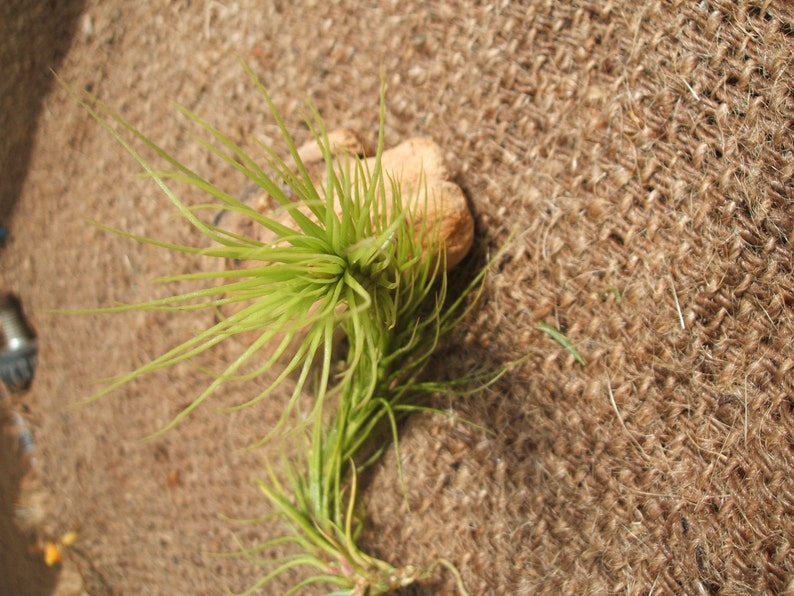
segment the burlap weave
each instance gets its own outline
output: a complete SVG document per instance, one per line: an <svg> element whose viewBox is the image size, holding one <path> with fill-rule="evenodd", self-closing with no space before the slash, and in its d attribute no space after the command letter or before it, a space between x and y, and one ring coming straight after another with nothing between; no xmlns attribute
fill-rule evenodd
<svg viewBox="0 0 794 596"><path fill-rule="evenodd" d="M531 344L534 358L493 395L473 397L465 414L493 425L498 434L489 438L444 432L411 434L423 447L412 451L411 467L429 460L427 476L442 476L414 522L419 533L429 516L456 529L458 550L470 553L469 571L480 579L475 592L520 593L775 593L794 590L794 351L794 281L793 96L794 20L782 3L719 2L549 3L505 7L478 20L462 47L457 36L438 46L483 57L463 69L476 89L471 112L449 110L464 152L476 156L470 170L481 173L471 189L475 201L485 196L493 206L484 225L520 229L511 260L501 269L474 341L478 350L517 359ZM584 368L558 346L530 329L541 320L562 328L588 361ZM467 502L444 498L441 512L435 497L457 491L472 496ZM501 51L477 53L478 47L501 47Z"/></svg>
<svg viewBox="0 0 794 596"><path fill-rule="evenodd" d="M170 99L186 101L199 112L246 135L261 134L263 118L230 53L239 52L264 78L291 126L299 127L298 104L309 94L330 126L373 127L377 107L378 65L383 63L389 85L388 142L428 133L444 148L476 210L480 243L491 252L516 231L506 256L497 264L481 304L438 362L438 376L463 373L476 363L527 359L487 391L434 403L491 430L483 432L454 419L419 415L407 422L400 449L410 510L404 502L393 454L388 455L362 496L370 516L365 545L394 563L428 564L441 555L457 564L472 594L648 593L729 594L794 592L794 103L794 11L785 0L441 2L294 2L216 4L192 13L188 2L141 15L125 4L126 30L101 3L86 3L96 22L94 38L79 38L63 68L68 81L90 88L134 120L160 141ZM81 555L113 590L124 593L217 593L225 583L254 578L261 572L194 555L212 511L170 507L169 503L226 502L229 468L207 465L216 476L189 484L195 502L172 491L119 501L78 474L88 439L61 430L84 416L114 416L105 404L40 429L41 465L62 493L56 517L85 527ZM155 236L179 230L146 201L114 222L101 209L153 191L144 185L115 190L137 170L127 161L97 163L101 134L57 91L44 131L67 129L61 151L40 146L26 193L62 197L56 221L73 221L85 214ZM49 257L84 241L76 225L53 226L21 197L14 228L48 229L50 236L22 235L6 249L0 279L29 298L32 309L49 307L47 280L59 276ZM81 395L64 380L91 375L69 349L76 324L40 314L51 335L42 370L31 408L42 412ZM177 375L120 400L125 427L151 432L151 412L166 420L161 404L184 379ZM114 273L101 257L73 267L89 305L115 297L109 286L123 282L140 291L139 269ZM101 444L93 449L129 478L163 465L127 446L121 456ZM146 342L147 326L140 324L99 347L84 348L92 357ZM585 359L585 365L536 327L541 322L560 328ZM409 594L448 594L454 589L451 578L441 573ZM170 38L175 61L130 60ZM189 430L167 441L200 454L207 437ZM56 171L66 154L70 181L44 179L42 170ZM101 510L110 499L124 520ZM222 97L202 105L212 88ZM241 484L257 471L237 471ZM225 525L212 520L215 541ZM109 256L117 240L102 240ZM163 540L163 528L182 528ZM172 147L187 142L176 133Z"/></svg>

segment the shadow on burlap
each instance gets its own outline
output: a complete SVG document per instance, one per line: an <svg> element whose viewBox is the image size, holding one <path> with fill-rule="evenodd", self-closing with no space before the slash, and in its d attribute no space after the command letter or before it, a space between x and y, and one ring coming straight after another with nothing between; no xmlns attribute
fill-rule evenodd
<svg viewBox="0 0 794 596"><path fill-rule="evenodd" d="M0 135L0 224L4 231L10 227L15 205L22 191L33 146L37 120L53 79L50 70L56 68L67 51L83 1L75 1L57 11L48 2L8 0L0 5ZM19 484L24 472L17 443L7 408L7 399L0 385L0 495L0 594L46 594L52 592L58 570L45 567L40 554L29 552L31 537L16 526L13 520L15 503L19 493ZM0 292L7 290L0 279ZM0 235L0 254L4 238ZM0 273L4 265L0 259Z"/></svg>
<svg viewBox="0 0 794 596"><path fill-rule="evenodd" d="M228 89L222 99L238 111L209 111L246 134L259 133L262 119L236 85L243 74L227 75L229 51L238 51L265 80L292 127L300 98L310 95L330 127L376 122L377 62L382 61L389 85L387 142L427 133L442 145L476 207L482 244L491 252L515 232L507 253L494 268L481 305L449 343L438 376L462 374L478 363L528 359L485 392L435 403L485 427L489 433L443 417L417 416L408 421L400 446L408 504L404 501L393 453L387 456L362 497L370 519L365 545L395 564L427 565L440 556L455 562L472 594L599 593L774 593L794 589L794 381L794 190L794 74L794 15L785 2L707 1L422 3L396 2L364 7L355 1L285 4L192 12L189 3L162 10L135 30L132 6L116 21L92 4L97 36L77 47L86 70L97 53L108 65L86 74L67 64L66 78L121 103L136 123L164 103L159 88L187 94L201 115L211 108L209 87ZM226 476L236 470L208 464L215 475L180 488L146 492L146 479L164 476L149 453L100 436L91 452L84 444L93 433L64 432L70 445L59 445L57 429L88 415L77 412L39 436L43 462L64 496L58 516L83 525L81 552L118 591L218 592L225 582L262 574L223 566L195 549L206 537L206 505L238 498ZM73 153L73 177L64 184L62 210L75 219L101 202L126 206L139 187L120 188L117 162L90 162L102 146L93 128ZM48 412L57 389L66 400L67 379L88 373L63 354L72 349L66 323L48 319L52 326L46 357L60 375L43 369L32 408ZM149 421L174 394L170 379L118 402L121 430ZM8 275L41 308L50 306L31 280L56 279L44 257L27 269L14 257ZM75 264L75 277L97 294L81 298L115 297L101 271L113 247L109 242L94 265ZM156 237L159 208L141 200L120 219ZM130 53L146 54L174 36L173 62L125 61ZM560 329L582 354L585 366L536 327L542 322ZM54 226L39 250L69 254L71 237ZM436 579L409 593L452 594L452 579L439 571ZM100 359L131 344L120 324L118 334L91 355ZM200 451L210 433L197 432L183 452ZM146 71L127 80L112 78L131 64ZM54 114L71 114L68 97L53 100ZM184 53L205 71L182 73ZM194 435L178 434L168 443L171 453ZM140 271L115 275L135 288ZM149 329L128 332L137 343L151 337ZM101 475L118 467L118 478Z"/></svg>

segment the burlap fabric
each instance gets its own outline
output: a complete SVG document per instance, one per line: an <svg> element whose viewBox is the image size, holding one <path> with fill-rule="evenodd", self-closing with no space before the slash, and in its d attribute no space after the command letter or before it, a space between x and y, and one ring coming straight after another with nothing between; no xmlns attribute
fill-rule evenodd
<svg viewBox="0 0 794 596"><path fill-rule="evenodd" d="M415 417L406 424L400 450L410 508L404 502L392 452L362 495L370 516L366 546L395 563L428 564L441 555L456 563L473 594L598 593L781 593L794 590L794 273L794 73L794 12L787 3L716 0L611 2L328 2L254 4L157 10L115 37L113 51L99 44L120 26L108 9L91 4L97 38L77 40L74 50L89 64L106 64L98 75L80 74L77 57L65 63L66 76L140 117L165 118L169 90L202 110L202 94L218 86L215 119L239 127L241 137L262 130L262 119L228 51L239 51L265 79L292 127L299 124L298 103L309 94L331 126L373 127L377 107L378 65L383 63L389 85L388 142L428 133L445 149L476 209L480 244L491 252L515 232L507 254L496 266L481 304L438 362L438 376L461 374L480 362L504 363L530 355L495 386L471 396L435 401L491 432L439 417ZM147 503L125 502L123 514L145 516L146 524L125 524L100 513L108 493L69 480L82 439L66 432L74 446L59 445L58 421L41 433L42 465L67 491L57 515L85 526L81 555L112 589L126 593L217 593L222 585L256 577L258 570L196 560L195 543L203 534L200 514L181 509L176 523L186 538L158 539L172 512L155 492ZM119 171L98 173L106 182L86 182L99 134L82 120L68 138L81 139L66 196L104 191L91 205L102 213L101 199L115 196ZM37 256L32 274L25 239L2 254L10 265L1 276L42 308L50 305L36 284L49 271L46 256ZM77 369L55 346L44 357L61 372L50 381L44 371L34 406L47 410L49 390ZM123 51L144 53L173 35L175 64L127 60ZM585 366L535 326L542 321L561 329L585 359ZM439 575L410 594L452 594L451 578ZM50 107L73 124L77 111L61 93ZM113 69L146 69L126 86L114 82ZM196 482L189 490L225 493L229 472L213 485ZM33 228L44 220L22 201L16 214ZM45 316L55 342L69 342L65 325ZM151 234L174 229L173 220L156 229L131 215L131 223ZM87 208L75 199L61 203L73 220ZM52 228L44 251L71 239ZM202 448L201 436L176 434L173 440ZM55 153L42 149L39 168L58 164ZM108 297L102 287L109 280L83 297L91 303ZM168 399L169 381L163 381L152 400ZM31 187L45 193L49 182L34 175ZM128 474L159 465L142 458ZM153 428L145 415L138 422L141 435ZM97 523L115 541L90 533ZM166 551L170 565L151 562ZM144 405L151 386L138 386ZM123 409L132 425L137 407ZM245 531L267 536L267 526ZM160 77L162 92L146 75ZM246 513L257 509L252 495Z"/></svg>

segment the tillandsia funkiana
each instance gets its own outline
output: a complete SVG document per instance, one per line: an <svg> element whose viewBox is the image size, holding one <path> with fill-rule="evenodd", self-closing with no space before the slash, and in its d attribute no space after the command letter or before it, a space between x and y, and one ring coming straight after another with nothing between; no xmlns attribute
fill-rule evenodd
<svg viewBox="0 0 794 596"><path fill-rule="evenodd" d="M288 593L294 593L311 584L333 585L336 594L380 594L429 576L439 564L450 568L464 591L455 567L443 560L423 569L395 566L364 553L357 544L362 518L357 492L357 473L375 460L391 443L397 444L399 419L407 413L429 410L422 404L429 393L460 390L471 378L442 383L430 381L422 374L441 337L458 323L471 306L487 267L475 274L462 292L449 296L444 247L436 225L416 226L416 213L434 199L426 183L403 197L401 180L384 171L381 161L384 146L385 84L381 85L379 134L375 159L368 161L333 149L319 113L311 106L306 121L326 163L323 180L313 179L281 117L261 83L247 66L243 66L265 100L287 144L294 167L264 145L267 172L234 141L188 110L179 109L206 134L198 142L257 185L279 206L280 216L263 214L185 166L109 108L90 97L77 99L135 158L186 220L213 242L211 247L170 244L105 228L145 243L218 261L219 270L171 276L165 281L192 281L201 286L195 291L149 302L101 309L102 313L135 309L178 310L237 308L206 329L137 370L114 379L88 400L107 394L135 377L187 361L237 334L253 332L254 339L163 431L177 424L224 383L245 376L252 379L278 366L277 375L246 403L261 402L290 374L298 380L278 424L265 438L278 438L299 455L283 459L279 473L269 466L261 487L291 531L252 550L241 546L243 554L271 567L252 592L294 567L310 570ZM266 242L246 236L200 217L207 209L236 214L269 231L273 239ZM171 181L187 183L209 194L212 203L188 206L168 187ZM132 146L135 140L170 165L168 171L158 171ZM291 543L295 551L283 558L265 558L270 548ZM311 411L297 414L299 398L306 391L313 395ZM337 362L340 331L346 341L341 369ZM223 266L229 260L249 262L249 267L237 270Z"/></svg>

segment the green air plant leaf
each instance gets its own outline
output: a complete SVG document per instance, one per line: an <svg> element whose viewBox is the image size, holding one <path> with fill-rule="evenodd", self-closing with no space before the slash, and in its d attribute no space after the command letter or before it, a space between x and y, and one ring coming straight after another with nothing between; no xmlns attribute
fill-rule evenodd
<svg viewBox="0 0 794 596"><path fill-rule="evenodd" d="M320 361L320 379L330 378L332 337L335 329L346 324L360 331L353 351L355 361L374 350L372 321L363 316L373 300L388 307L388 291L400 275L394 256L380 248L395 236L407 237L401 214L385 227L385 218L373 218L368 215L381 197L382 173L363 181L365 196L351 196L351 185L358 190L364 171L358 166L355 180L332 180L322 197L316 189L268 95L264 95L290 146L299 171L295 175L281 159L269 152L269 164L278 174L279 181L291 187L298 200L289 198L278 181L270 177L230 139L185 109L181 110L211 136L201 142L260 186L281 204L293 220L290 226L263 215L185 167L102 103L80 100L83 106L134 156L148 175L158 184L183 216L217 246L208 249L164 243L119 232L142 242L192 254L216 258L222 269L214 272L170 276L166 281L221 281L192 292L136 305L120 305L92 311L215 309L230 303L249 303L244 308L131 373L118 376L85 401L101 397L137 377L191 359L238 333L259 329L259 337L163 430L171 429L220 386L233 378L256 356L264 362L256 371L265 371L284 355L294 355L276 381L247 403L251 404L265 398L288 374L299 372L292 404L308 382L313 362ZM234 210L274 233L277 239L270 245L235 235L198 219L194 209L184 205L166 183L170 180L189 183L216 198L215 210ZM170 172L156 172L121 133L129 133L175 168ZM227 270L222 267L227 259L254 261L262 264L246 271ZM311 123L321 145L326 137L321 120ZM330 172L334 163L327 145L324 149ZM325 385L321 385L317 401L322 401ZM333 208L338 201L342 206L341 215ZM259 353L270 349L270 353L263 357ZM216 150L213 140L224 148ZM394 316L378 312L378 317ZM367 272L376 274L364 279Z"/></svg>
<svg viewBox="0 0 794 596"><path fill-rule="evenodd" d="M294 168L265 146L267 172L234 141L185 108L179 111L199 127L198 143L258 186L278 204L288 219L264 215L185 166L108 107L93 99L74 97L127 149L185 219L213 244L209 248L163 242L96 225L140 242L204 258L214 258L220 264L217 271L168 276L162 281L197 283L197 290L143 303L80 312L117 312L130 310L183 311L239 305L239 309L138 369L113 378L86 402L101 397L139 376L191 360L238 334L254 332L254 338L163 431L173 428L226 382L256 378L274 367L278 374L240 407L246 407L267 398L289 375L298 378L278 424L267 432L265 440L279 438L284 455L280 468L269 467L259 486L289 529L288 533L255 548L240 547L240 554L271 569L249 592L298 567L310 573L287 593L294 593L311 584L325 584L351 595L380 594L428 577L440 565L450 569L465 594L455 565L442 560L423 570L410 566L396 567L363 553L357 544L363 518L357 492L358 473L392 445L398 446L398 420L413 412L436 411L422 403L433 392L463 393L473 385L480 389L495 381L505 370L442 382L429 381L423 373L441 338L462 320L478 297L491 261L458 296L450 296L443 249L437 228L414 229L412 209L428 199L427 185L419 184L416 196L403 196L400 181L384 174L381 164L384 143L385 85L381 86L379 135L374 163L348 154L334 154L321 116L310 105L307 123L322 152L326 168L324 183L315 184L273 102L250 68L242 65L264 98L287 144ZM199 215L210 210L235 213L270 231L274 239L266 243L206 222ZM170 183L188 183L210 196L209 203L188 206L171 190ZM335 336L342 333L348 342L341 370L334 365ZM169 171L156 170L132 144L141 145L169 165ZM291 544L296 552L281 558L266 558L269 549ZM297 413L299 398L308 393L314 396L310 412ZM241 270L225 268L227 260L247 261L251 266Z"/></svg>

